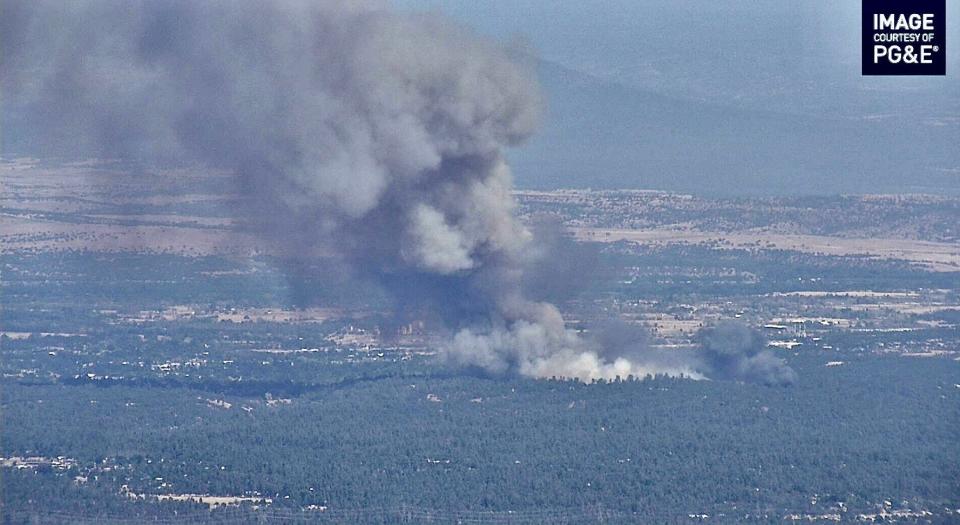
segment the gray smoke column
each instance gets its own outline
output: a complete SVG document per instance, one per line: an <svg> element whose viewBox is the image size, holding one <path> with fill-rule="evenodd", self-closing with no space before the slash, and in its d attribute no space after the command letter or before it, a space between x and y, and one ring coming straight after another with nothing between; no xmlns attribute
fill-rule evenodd
<svg viewBox="0 0 960 525"><path fill-rule="evenodd" d="M83 1L6 0L0 8L0 69L5 137L41 156L118 158L147 163L174 163L230 170L249 204L236 212L257 231L294 251L318 246L334 251L359 274L377 280L396 295L399 311L428 312L449 329L449 341L440 352L449 362L493 371L586 379L662 372L583 339L567 329L558 310L550 304L527 299L521 291L523 270L535 256L529 231L514 218L511 173L502 156L504 148L519 144L534 131L542 103L533 74L499 47L436 14L397 14L378 3L329 1L310 2Z"/></svg>
<svg viewBox="0 0 960 525"><path fill-rule="evenodd" d="M791 385L797 380L796 372L767 349L767 340L760 332L742 323L731 321L724 321L715 326L702 329L698 335L700 346L700 359L702 363L699 367L709 378L724 380L736 380L774 385Z"/></svg>

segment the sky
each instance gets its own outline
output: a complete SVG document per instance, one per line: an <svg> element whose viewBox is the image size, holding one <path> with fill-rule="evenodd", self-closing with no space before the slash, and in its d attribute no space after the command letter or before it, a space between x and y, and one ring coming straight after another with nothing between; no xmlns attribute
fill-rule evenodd
<svg viewBox="0 0 960 525"><path fill-rule="evenodd" d="M960 195L960 2L947 2L947 75L932 77L863 77L860 65L860 0L759 1L627 0L586 1L498 0L386 0L401 12L437 11L505 46L535 69L545 102L543 116L532 138L511 145L506 153L519 188L634 188L733 196L859 193L922 193ZM35 154L39 141L30 138L50 136L35 116L10 101L9 91L2 102L5 132L0 155ZM69 143L77 138L66 127L53 127ZM117 28L109 23L98 40L108 41ZM124 68L113 67L105 79L117 82ZM95 31L84 29L69 38L92 39ZM245 53L242 45L225 49L224 55ZM54 43L68 37L49 29ZM51 62L47 54L37 53L41 64ZM54 64L81 67L76 60ZM171 31L189 29L184 24L171 26ZM81 22L92 28L102 20ZM45 110L50 118L63 115ZM298 48L296 57L309 56Z"/></svg>
<svg viewBox="0 0 960 525"><path fill-rule="evenodd" d="M960 3L948 2L947 73L945 77L862 77L860 71L860 1L701 1L673 0L582 2L431 0L393 0L399 10L437 10L484 34L507 44L533 49L548 106L540 132L531 142L511 153L517 184L523 187L634 187L727 194L775 194L913 192L957 194L960 190L960 51L956 51L960 16Z"/></svg>

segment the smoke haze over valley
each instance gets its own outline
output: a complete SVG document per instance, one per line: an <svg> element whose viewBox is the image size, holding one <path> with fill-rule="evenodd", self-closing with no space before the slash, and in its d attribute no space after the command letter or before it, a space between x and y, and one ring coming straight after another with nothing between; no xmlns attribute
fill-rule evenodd
<svg viewBox="0 0 960 525"><path fill-rule="evenodd" d="M511 153L519 188L642 188L725 196L860 193L926 193L958 195L960 187L960 53L948 52L946 77L863 77L860 73L860 2L748 2L729 0L708 3L662 0L646 2L612 1L599 10L591 3L566 2L549 7L549 17L544 17L545 2L395 0L406 9L436 8L505 42L520 39L539 52L538 70L548 106L541 129L528 145ZM960 31L952 20L960 17L960 6L947 1L947 40L960 42Z"/></svg>

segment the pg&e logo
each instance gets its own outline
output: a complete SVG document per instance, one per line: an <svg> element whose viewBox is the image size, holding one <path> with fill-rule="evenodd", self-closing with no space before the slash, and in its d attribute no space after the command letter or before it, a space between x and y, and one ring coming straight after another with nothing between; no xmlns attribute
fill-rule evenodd
<svg viewBox="0 0 960 525"><path fill-rule="evenodd" d="M945 0L862 0L862 75L945 75Z"/></svg>

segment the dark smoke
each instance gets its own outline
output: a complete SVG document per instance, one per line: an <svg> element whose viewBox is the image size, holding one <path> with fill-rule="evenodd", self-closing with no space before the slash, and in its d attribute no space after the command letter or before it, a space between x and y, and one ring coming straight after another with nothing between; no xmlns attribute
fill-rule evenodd
<svg viewBox="0 0 960 525"><path fill-rule="evenodd" d="M797 380L797 373L782 360L767 349L767 340L759 331L739 322L725 321L714 326L702 329L698 335L703 372L710 378L725 380L735 380L773 385L791 385Z"/></svg>
<svg viewBox="0 0 960 525"><path fill-rule="evenodd" d="M545 215L533 217L529 222L529 228L536 242L532 247L529 262L523 269L522 290L525 296L533 300L560 303L576 298L594 285L602 281L604 267L601 263L598 244L576 242L568 232L559 218Z"/></svg>
<svg viewBox="0 0 960 525"><path fill-rule="evenodd" d="M435 14L396 14L375 2L203 2L168 0L37 1L9 0L2 5L0 41L5 136L43 157L121 159L150 164L178 164L230 171L246 202L237 216L286 253L336 253L355 274L379 281L396 298L398 314L436 316L451 334L441 354L453 363L538 376L560 375L585 379L642 373L626 356L604 351L567 329L557 308L524 295L523 269L542 259L529 231L515 219L511 175L503 156L504 148L519 144L533 132L540 112L540 94L530 70L496 45ZM541 284L526 281L535 298L552 297Z"/></svg>
<svg viewBox="0 0 960 525"><path fill-rule="evenodd" d="M246 203L233 211L246 225L284 253L335 253L352 274L377 282L394 296L398 317L433 317L450 335L440 353L449 363L541 377L562 376L584 380L666 373L696 375L689 366L656 357L638 338L608 326L585 338L566 328L560 312L550 302L571 291L591 254L571 251L568 267L552 262L550 244L565 245L570 241L554 235L541 245L515 217L511 175L503 149L521 144L535 129L542 101L531 70L507 51L436 14L398 14L375 2L124 0L77 1L7 0L0 7L0 79L5 155L11 144L42 157L120 159L148 165L181 165L227 173ZM727 358L711 338L706 355L717 375L756 375L768 359L764 354Z"/></svg>

